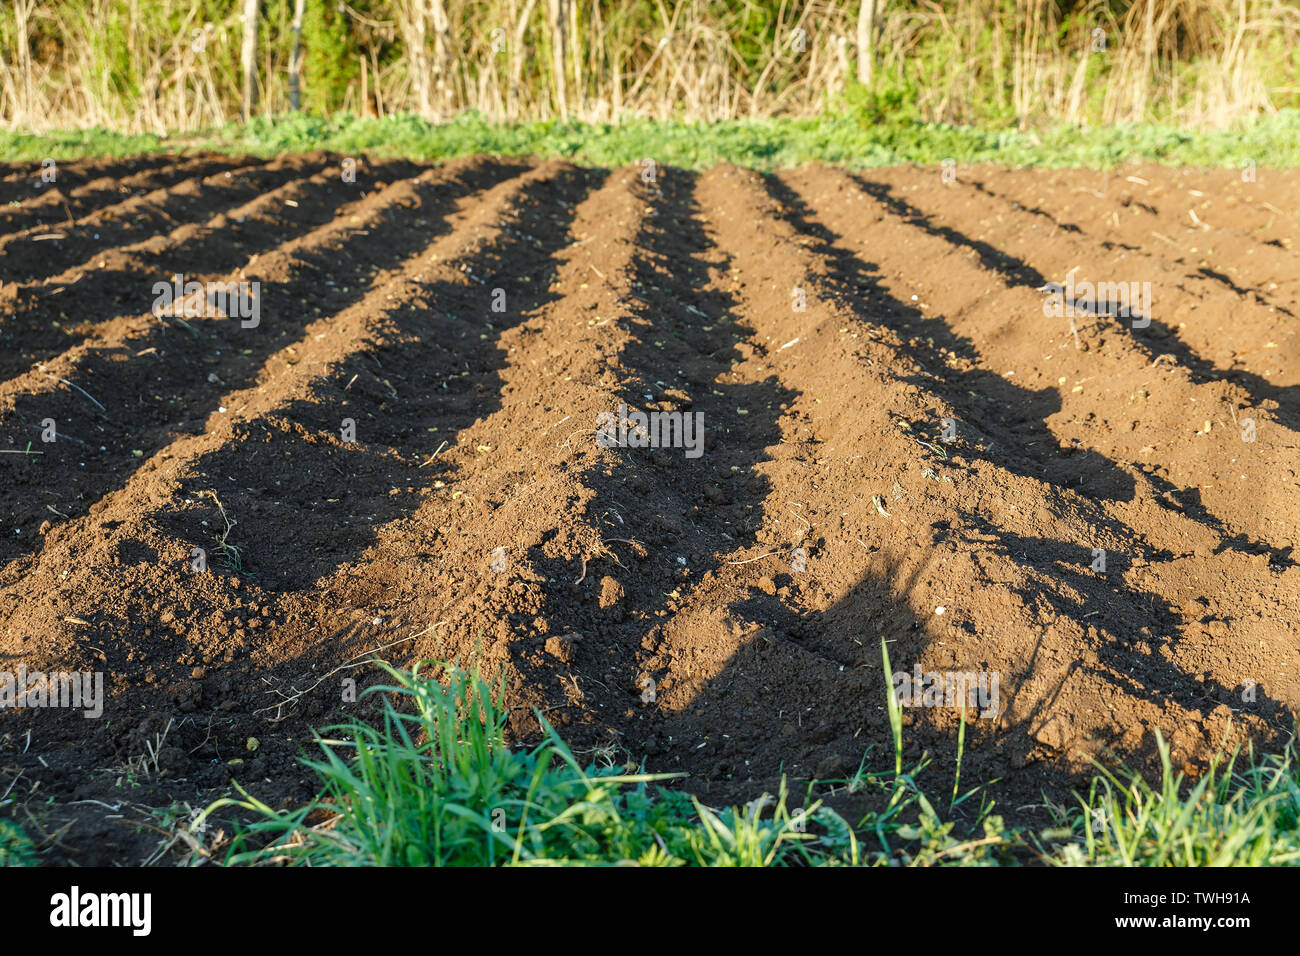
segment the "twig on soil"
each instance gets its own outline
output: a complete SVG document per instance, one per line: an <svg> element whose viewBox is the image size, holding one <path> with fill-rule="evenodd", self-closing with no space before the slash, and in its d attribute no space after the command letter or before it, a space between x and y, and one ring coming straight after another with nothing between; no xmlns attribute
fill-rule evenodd
<svg viewBox="0 0 1300 956"><path fill-rule="evenodd" d="M963 852L984 845L1001 842L1003 838L1001 835L994 835L982 839L961 844L948 848L937 853L935 859L942 857L949 854Z"/></svg>
<svg viewBox="0 0 1300 956"><path fill-rule="evenodd" d="M184 326L187 330L197 338L199 337L199 332L189 323L183 318L179 316L171 316L167 317L170 318Z"/></svg>
<svg viewBox="0 0 1300 956"><path fill-rule="evenodd" d="M57 438L61 441L71 441L84 447L90 447L88 442L75 437L64 432L59 432ZM40 425L30 425L31 430L44 431L44 428Z"/></svg>
<svg viewBox="0 0 1300 956"><path fill-rule="evenodd" d="M43 364L37 364L38 370L44 373L50 378L67 386L74 389L82 394L103 411L107 411L106 407L80 386L65 379L59 377L49 372Z"/></svg>
<svg viewBox="0 0 1300 956"><path fill-rule="evenodd" d="M562 442L557 442L556 445L570 446L571 440L574 435L595 431L590 428L581 428L570 432Z"/></svg>
<svg viewBox="0 0 1300 956"><path fill-rule="evenodd" d="M113 812L119 811L122 806L121 802L115 805L106 803L102 801L91 799L71 801L69 805L87 805L87 804L100 806Z"/></svg>
<svg viewBox="0 0 1300 956"><path fill-rule="evenodd" d="M318 680L308 687L283 698L279 703L254 710L253 714L259 714L273 709L277 710L277 716L273 718L267 718L275 722L284 719L279 713L285 706L308 693L323 682L340 671L365 665L371 661L358 659L378 652L401 643L413 640L421 634L417 634L401 638L355 655L347 661L323 675ZM273 692L280 693L277 689L272 688ZM437 623L431 628L437 628Z"/></svg>
<svg viewBox="0 0 1300 956"><path fill-rule="evenodd" d="M725 562L729 565L741 565L751 563L773 555L782 553L779 550L766 553L752 558L736 561L731 561Z"/></svg>
<svg viewBox="0 0 1300 956"><path fill-rule="evenodd" d="M606 542L621 543L628 545L638 557L644 557L649 553L644 545L633 540L618 538L600 538L599 543L600 551L609 557L621 568L626 569L615 552L606 546Z"/></svg>
<svg viewBox="0 0 1300 956"><path fill-rule="evenodd" d="M148 822L140 821L138 825L146 829L152 830L170 838L169 842L160 845L158 849L144 862L145 867L151 865L159 860L179 842L185 842L193 852L206 859L211 858L211 853L198 842L183 826L173 830L169 831Z"/></svg>
<svg viewBox="0 0 1300 956"><path fill-rule="evenodd" d="M189 750L188 753L194 753L203 747L211 737L212 719L210 718L205 732L205 736L199 744ZM218 747L217 748L218 756L220 752Z"/></svg>
<svg viewBox="0 0 1300 956"><path fill-rule="evenodd" d="M16 785L18 781L23 775L24 771L20 768L17 773L4 793L0 795L0 805L5 800Z"/></svg>
<svg viewBox="0 0 1300 956"><path fill-rule="evenodd" d="M449 622L445 621L439 621L429 626L424 630L411 635L408 639L412 639L420 637L432 631L436 632L437 628Z"/></svg>
<svg viewBox="0 0 1300 956"><path fill-rule="evenodd" d="M23 810L26 815L30 829L35 830L42 838L37 847L38 851L49 845L57 846L70 854L74 852L73 848L62 842L60 837L66 834L79 820L70 820L52 833L45 829L27 807L23 806Z"/></svg>
<svg viewBox="0 0 1300 956"><path fill-rule="evenodd" d="M419 467L424 467L434 462L440 452L447 446L448 442L444 440L437 450L433 454L429 459L422 463Z"/></svg>

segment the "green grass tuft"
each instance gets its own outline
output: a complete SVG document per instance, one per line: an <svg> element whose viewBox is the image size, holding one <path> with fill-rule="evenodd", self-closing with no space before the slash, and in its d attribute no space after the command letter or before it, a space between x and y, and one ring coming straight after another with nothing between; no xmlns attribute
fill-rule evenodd
<svg viewBox="0 0 1300 956"><path fill-rule="evenodd" d="M690 797L649 785L681 775L619 772L620 767L583 766L539 713L545 740L530 750L513 750L505 741L507 714L488 685L465 671L444 665L444 682L384 667L395 683L365 691L382 699L379 727L357 722L330 729L335 736L317 739L324 758L306 761L324 783L319 798L293 812L275 811L249 795L215 802L204 814L233 805L259 818L238 832L225 862L235 864L276 863L322 865L506 865L609 864L738 866L775 865L795 859L808 863L839 849L848 825L829 809L815 804L805 812L790 812L784 792L778 799L757 801L747 809L710 810ZM810 832L818 824L828 831L821 836Z"/></svg>
<svg viewBox="0 0 1300 956"><path fill-rule="evenodd" d="M9 820L0 819L0 867L27 867L36 865L37 860L35 848L26 833L15 823Z"/></svg>
<svg viewBox="0 0 1300 956"><path fill-rule="evenodd" d="M1129 770L1118 775L1102 767L1077 809L1061 821L1075 837L1052 858L1061 865L1218 867L1300 865L1300 772L1292 740L1281 754L1268 755L1258 761L1240 751L1218 756L1195 784L1172 770L1168 745L1157 730L1157 744L1162 770L1160 785L1155 789L1138 774Z"/></svg>
<svg viewBox="0 0 1300 956"><path fill-rule="evenodd" d="M218 809L242 811L223 861L230 865L492 866L497 865L807 866L1002 866L1038 861L1052 866L1300 864L1300 781L1293 746L1239 769L1240 753L1218 760L1195 785L1172 772L1167 746L1158 739L1164 772L1156 790L1135 773L1102 769L1077 806L1055 810L1055 826L1036 834L1007 828L982 784L959 795L961 754L943 813L926 795L920 781L932 762L926 754L910 767L904 760L902 713L891 687L889 703L893 767L875 772L863 765L846 780L813 782L796 807L783 780L776 797L765 794L745 806L717 809L663 783L682 774L652 774L612 765L584 765L538 712L544 740L528 750L511 748L505 738L508 713L500 704L504 684L492 689L472 673L442 663L437 678L380 664L394 682L364 692L378 703L376 724L353 720L316 739L322 757L305 760L323 786L317 799L296 810L274 810L239 787L240 797L215 801L192 825L197 829ZM873 806L853 825L813 792ZM885 675L890 673L887 647L881 646Z"/></svg>

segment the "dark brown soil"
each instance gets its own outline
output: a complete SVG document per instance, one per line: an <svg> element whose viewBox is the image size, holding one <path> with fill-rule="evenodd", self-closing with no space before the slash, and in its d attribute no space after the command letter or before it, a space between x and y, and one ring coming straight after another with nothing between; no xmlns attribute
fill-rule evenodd
<svg viewBox="0 0 1300 956"><path fill-rule="evenodd" d="M403 667L425 658L458 659L507 678L515 739L538 739L537 707L580 752L691 773L688 786L714 804L749 799L789 778L845 778L863 761L883 769L890 746L880 642L887 641L893 669L997 673L1001 712L968 727L962 782L989 781L1002 813L1031 826L1091 772L1089 757L1150 766L1158 729L1190 775L1223 743L1279 744L1299 703L1300 368L1297 358L1299 172L1186 172L1146 166L1108 173L966 169L950 184L934 169L902 168L859 174L818 166L767 176L732 167L659 173L480 158L434 166L372 161L345 183L336 156L312 155L265 162L214 157L64 165L54 186L8 171L0 226L0 450L0 477L0 671L103 670L108 698L102 720L59 709L0 711L0 803L37 837L48 863L108 864L171 860L168 805L201 807L237 782L274 806L300 803L313 791L295 757L311 748L311 729L366 711L342 698L343 680L376 683L370 652ZM1151 282L1153 320L1144 328L1110 317L1045 318L1041 285L1074 280ZM154 316L152 285L179 272L199 281L260 281L260 325L223 317ZM596 417L619 407L703 413L705 450L600 447ZM906 712L908 759L930 751L935 792L951 788L959 713L943 706ZM193 548L207 550L208 572L191 570Z"/></svg>

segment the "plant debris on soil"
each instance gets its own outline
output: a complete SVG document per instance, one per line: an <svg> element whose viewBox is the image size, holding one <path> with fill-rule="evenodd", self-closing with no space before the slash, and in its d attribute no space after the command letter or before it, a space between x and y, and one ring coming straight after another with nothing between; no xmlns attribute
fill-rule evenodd
<svg viewBox="0 0 1300 956"><path fill-rule="evenodd" d="M426 658L476 663L488 680L507 674L512 739L538 740L537 710L580 752L614 752L652 772L689 771L686 787L712 803L746 800L788 778L840 780L890 748L881 639L897 672L996 674L997 716L968 715L961 780L986 783L1002 814L1034 824L1102 761L1149 765L1160 729L1179 768L1194 778L1220 745L1280 746L1300 704L1300 572L1296 565L1300 432L1298 171L1195 171L1136 165L1113 171L898 167L858 173L816 164L766 175L739 168L582 168L557 160L360 161L350 182L340 157L320 153L267 160L210 155L64 163L50 185L30 166L0 167L0 602L0 672L103 671L104 716L59 707L0 710L0 786L48 863L145 863L169 827L155 808L204 805L238 783L275 807L309 800L314 780L298 761L317 729L354 714L357 687L382 681L373 656L404 668ZM704 447L609 447L597 441L598 417L621 407L703 416ZM258 320L153 309L156 285L177 276L204 283L257 283ZM1073 317L1047 315L1045 286L1069 281L1150 283L1150 314L1140 322L1081 306ZM952 765L961 711L941 705L906 710L906 747Z"/></svg>

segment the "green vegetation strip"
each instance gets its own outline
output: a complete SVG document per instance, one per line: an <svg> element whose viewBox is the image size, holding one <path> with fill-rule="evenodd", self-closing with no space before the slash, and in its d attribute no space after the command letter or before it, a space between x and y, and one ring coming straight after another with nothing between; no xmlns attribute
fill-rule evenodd
<svg viewBox="0 0 1300 956"><path fill-rule="evenodd" d="M238 796L218 800L188 824L194 864L219 817L223 831L234 814L234 835L217 847L215 861L226 865L355 866L637 865L648 866L1165 866L1300 865L1300 770L1293 740L1279 753L1260 757L1248 752L1221 753L1195 781L1173 771L1167 746L1157 733L1162 778L1154 788L1135 772L1102 769L1072 806L1051 808L1051 825L1039 831L1007 827L981 783L961 793L961 753L946 785L925 754L913 765L904 760L901 707L891 689L887 703L892 738L887 753L867 752L858 770L846 779L812 782L800 799L791 795L783 780L776 796L762 794L742 807L712 808L676 787L682 774L652 774L631 764L616 764L612 750L584 765L539 713L543 741L530 748L512 748L505 739L509 713L500 704L504 683L492 688L471 672L441 663L433 675L378 663L393 683L370 688L361 697L375 704L371 720L331 727L316 740L320 755L303 761L320 778L319 796L299 809L274 809L237 785ZM0 866L38 865L38 849L13 821L0 818ZM867 807L847 817L829 805ZM943 791L926 795L921 778ZM964 745L964 718L957 739Z"/></svg>
<svg viewBox="0 0 1300 956"><path fill-rule="evenodd" d="M1300 772L1292 742L1275 755L1221 754L1195 782L1173 772L1166 743L1157 736L1163 778L1154 789L1136 773L1102 769L1074 806L1056 809L1052 827L1038 832L1008 828L980 784L960 794L960 754L944 797L927 796L920 782L930 765L928 756L909 766L903 755L901 707L890 690L891 755L881 755L885 770L868 770L871 751L849 779L811 783L801 800L793 800L783 781L777 796L761 795L743 807L711 808L673 786L676 774L654 774L606 758L585 766L539 713L544 740L530 749L512 749L504 738L509 713L499 705L500 694L469 672L441 663L436 678L382 666L394 682L365 692L377 705L377 720L336 726L317 740L322 757L306 761L322 781L320 796L299 810L275 810L248 793L217 801L203 813L235 810L242 819L222 861L232 865L401 865L914 866L918 865L1199 866L1300 864ZM872 808L849 820L814 794Z"/></svg>
<svg viewBox="0 0 1300 956"><path fill-rule="evenodd" d="M974 128L923 123L871 122L862 114L835 114L813 119L738 120L704 124L633 120L618 125L547 121L519 124L488 123L470 112L439 126L413 116L321 119L297 113L278 120L257 119L246 126L232 125L197 136L126 135L96 129L39 135L0 130L0 159L13 162L212 149L265 156L322 149L345 154L368 154L436 160L483 153L510 156L558 157L591 166L615 166L652 158L658 164L700 169L723 161L760 169L791 167L814 161L864 168L910 163L937 164L949 159L961 164L989 162L1021 166L1111 168L1131 160L1194 166L1300 167L1300 110L1290 109L1252 121L1241 129L1194 133L1152 124L1080 129L1066 126L1035 130Z"/></svg>

